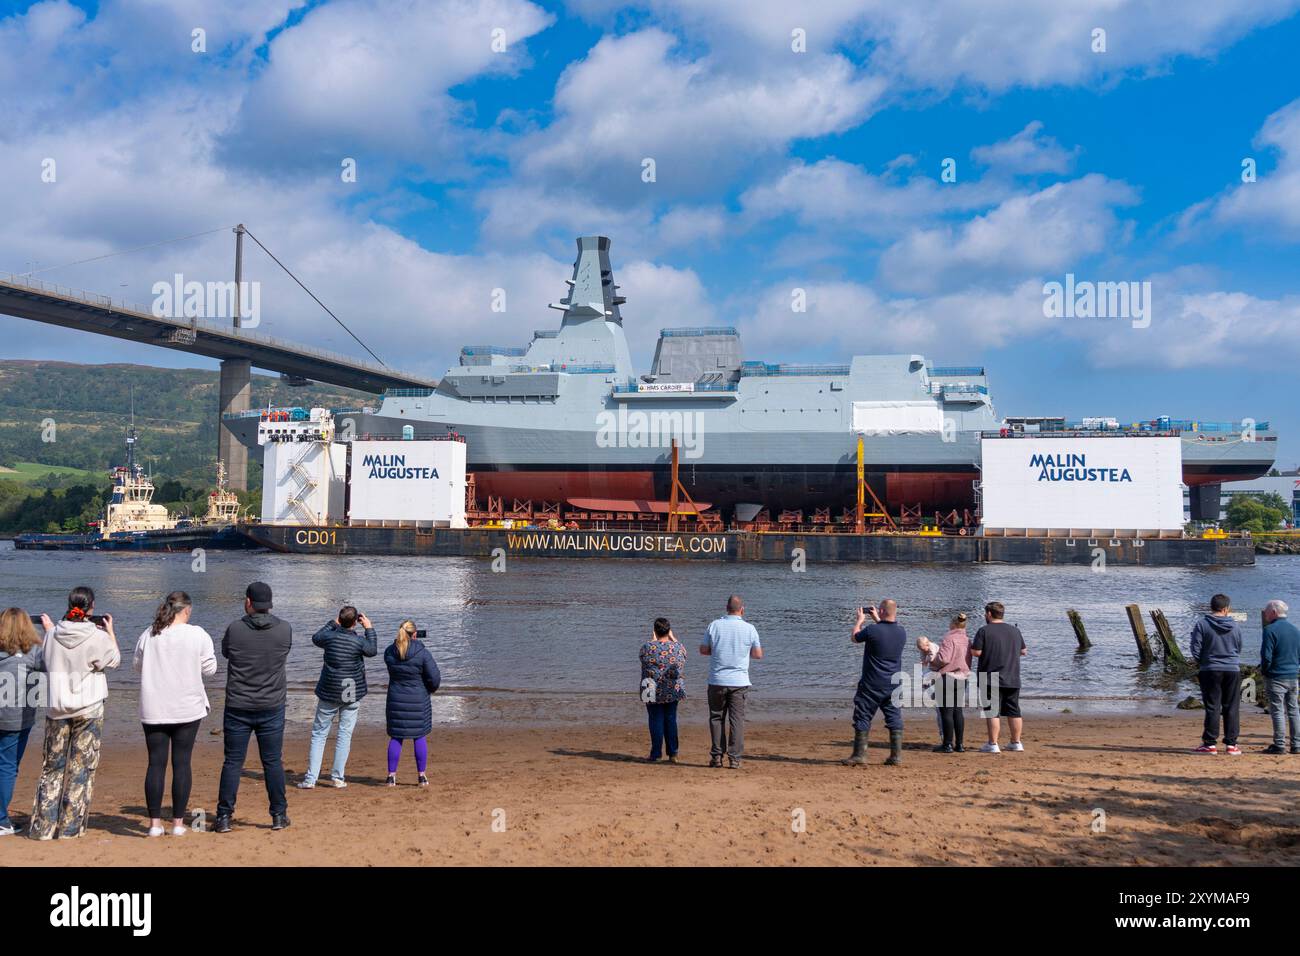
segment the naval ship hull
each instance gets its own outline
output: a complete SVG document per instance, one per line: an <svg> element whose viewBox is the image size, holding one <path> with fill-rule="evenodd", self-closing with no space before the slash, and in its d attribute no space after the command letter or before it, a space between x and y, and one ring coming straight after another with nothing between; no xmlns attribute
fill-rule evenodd
<svg viewBox="0 0 1300 956"><path fill-rule="evenodd" d="M398 438L409 424L417 438L435 437L452 427L467 439L467 470L474 475L480 502L488 496L535 501L607 500L666 501L671 493L671 453L663 449L598 448L595 429L586 431L482 425L452 421L429 422L411 418L405 409L395 414L347 412L336 417L339 434ZM701 458L680 453L679 475L692 498L726 510L748 502L794 509L850 506L856 495L856 447L854 435L795 432L755 435L718 434L707 429L707 417ZM864 440L865 478L874 493L891 509L920 504L925 512L974 509L979 478L979 436L961 433L949 444L933 436L886 436ZM1197 433L1183 434L1183 482L1193 488L1256 478L1273 466L1275 441L1262 439L1254 443L1225 442ZM226 422L255 456L257 419L250 417Z"/></svg>

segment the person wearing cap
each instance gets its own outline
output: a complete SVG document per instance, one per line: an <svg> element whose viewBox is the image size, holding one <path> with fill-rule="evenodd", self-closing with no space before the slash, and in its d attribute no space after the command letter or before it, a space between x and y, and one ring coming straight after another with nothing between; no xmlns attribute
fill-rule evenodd
<svg viewBox="0 0 1300 956"><path fill-rule="evenodd" d="M288 827L285 772L282 757L287 693L285 666L292 639L291 625L270 613L273 606L271 586L257 581L246 588L245 615L227 626L222 642L222 654L228 663L223 724L224 761L221 773L215 832L230 832L241 775L251 737L256 735L270 807L273 831Z"/></svg>

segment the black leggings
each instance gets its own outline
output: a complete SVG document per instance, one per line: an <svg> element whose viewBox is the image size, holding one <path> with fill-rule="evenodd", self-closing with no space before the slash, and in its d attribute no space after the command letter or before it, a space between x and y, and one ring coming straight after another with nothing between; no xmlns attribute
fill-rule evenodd
<svg viewBox="0 0 1300 956"><path fill-rule="evenodd" d="M955 679L948 675L941 675L941 683L938 689L940 706L938 708L942 725L943 741L945 745L960 747L964 745L964 717L962 706L965 702L966 692L966 680Z"/></svg>
<svg viewBox="0 0 1300 956"><path fill-rule="evenodd" d="M148 752L148 768L145 780L145 798L150 819L162 819L162 803L169 751L172 765L172 819L184 819L192 785L191 757L201 720L197 720L183 724L143 724Z"/></svg>

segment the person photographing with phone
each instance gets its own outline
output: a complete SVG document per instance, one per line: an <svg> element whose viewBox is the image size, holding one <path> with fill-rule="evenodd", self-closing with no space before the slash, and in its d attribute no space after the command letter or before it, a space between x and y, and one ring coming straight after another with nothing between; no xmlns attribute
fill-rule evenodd
<svg viewBox="0 0 1300 956"><path fill-rule="evenodd" d="M51 629L46 631L42 647L43 664L49 679L49 703L45 728L42 771L34 803L28 834L31 839L76 838L85 833L101 746L105 705L108 695L107 671L117 667L121 659L111 615L94 614L95 596L91 588L82 586L69 592L66 615Z"/></svg>
<svg viewBox="0 0 1300 956"><path fill-rule="evenodd" d="M365 658L377 655L377 636L369 618L349 604L339 610L336 618L318 630L312 639L313 644L324 651L324 661L315 692L318 700L312 729L307 772L297 786L300 790L315 788L320 771L324 750L334 718L338 717L338 729L330 777L331 783L335 788L346 788L345 769L361 700L368 692L365 670ZM354 629L359 622L364 633L359 636Z"/></svg>
<svg viewBox="0 0 1300 956"><path fill-rule="evenodd" d="M883 712L890 739L890 756L883 762L890 766L901 764L903 733L903 719L901 710L892 700L894 676L902 672L901 658L907 639L906 630L896 622L897 608L895 600L887 599L876 605L858 608L851 641L864 646L861 675L854 698L853 714L854 740L852 754L841 762L847 766L859 766L867 764L867 742L872 721L877 710Z"/></svg>
<svg viewBox="0 0 1300 956"><path fill-rule="evenodd" d="M386 725L390 740L387 752L387 787L397 786L396 772L405 740L412 740L419 787L427 787L427 737L432 731L431 695L439 689L441 678L440 671L431 653L423 643L425 632L417 629L414 621L406 620L400 626L394 641L385 651L384 660L389 676L386 704Z"/></svg>

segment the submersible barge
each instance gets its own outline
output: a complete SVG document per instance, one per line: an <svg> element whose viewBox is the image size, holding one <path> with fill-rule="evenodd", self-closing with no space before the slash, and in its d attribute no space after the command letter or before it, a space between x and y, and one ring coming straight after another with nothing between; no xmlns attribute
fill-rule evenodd
<svg viewBox="0 0 1300 956"><path fill-rule="evenodd" d="M1250 566L1256 562L1250 537L1147 539L994 537L922 534L882 534L721 531L707 533L654 531L449 528L316 527L285 525L250 525L243 530L252 541L273 551L302 554L426 557L466 557L484 559L592 558L789 563L908 563L954 565L981 563L1004 563L1050 565L1187 567Z"/></svg>

